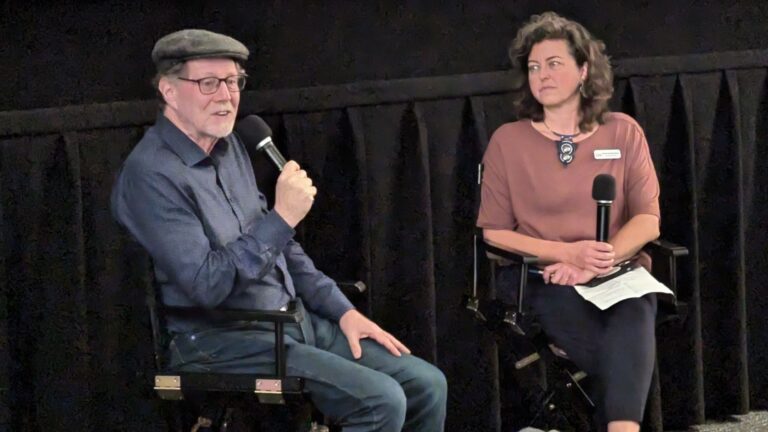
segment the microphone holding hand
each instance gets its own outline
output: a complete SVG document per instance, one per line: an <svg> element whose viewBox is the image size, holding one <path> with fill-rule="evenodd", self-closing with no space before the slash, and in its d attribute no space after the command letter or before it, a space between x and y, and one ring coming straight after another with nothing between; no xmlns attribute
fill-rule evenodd
<svg viewBox="0 0 768 432"><path fill-rule="evenodd" d="M277 180L274 209L290 227L295 227L308 213L312 207L317 190L306 172L294 161L287 162L271 140L271 128L258 115L250 115L241 120L236 127L236 132L245 143L256 143L256 149L265 152L281 172Z"/></svg>

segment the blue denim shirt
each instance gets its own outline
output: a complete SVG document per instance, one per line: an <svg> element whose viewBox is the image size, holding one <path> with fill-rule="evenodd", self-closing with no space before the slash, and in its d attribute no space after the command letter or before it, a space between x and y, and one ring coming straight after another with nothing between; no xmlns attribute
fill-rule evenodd
<svg viewBox="0 0 768 432"><path fill-rule="evenodd" d="M250 160L244 146L234 134L219 140L209 156L161 113L154 126L150 128L125 161L112 192L112 211L114 216L152 256L163 304L175 306L198 306L209 308L278 309L297 296L302 299L306 307L322 316L336 320L353 307L332 280L317 269L298 243L293 240L294 230L273 210L269 211L264 195L258 190ZM210 327L216 324L197 320L169 319L168 328L173 332L186 332Z"/></svg>

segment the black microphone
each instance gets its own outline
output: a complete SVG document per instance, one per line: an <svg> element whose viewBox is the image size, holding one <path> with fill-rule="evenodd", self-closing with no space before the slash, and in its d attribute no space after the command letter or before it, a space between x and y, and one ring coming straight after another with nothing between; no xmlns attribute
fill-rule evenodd
<svg viewBox="0 0 768 432"><path fill-rule="evenodd" d="M597 202L597 207L596 240L600 242L607 242L609 237L610 213L610 208L615 197L616 190L614 177L608 174L599 174L594 178L592 190L592 197Z"/></svg>
<svg viewBox="0 0 768 432"><path fill-rule="evenodd" d="M235 128L236 131L243 141L250 144L256 143L256 151L264 151L281 172L286 162L286 160L274 144L271 138L272 133L271 129L263 119L257 115L249 115L239 121Z"/></svg>

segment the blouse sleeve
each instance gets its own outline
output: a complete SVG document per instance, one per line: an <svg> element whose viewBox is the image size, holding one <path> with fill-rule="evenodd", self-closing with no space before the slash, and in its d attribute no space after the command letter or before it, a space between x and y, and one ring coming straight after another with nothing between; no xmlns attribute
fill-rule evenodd
<svg viewBox="0 0 768 432"><path fill-rule="evenodd" d="M481 190L481 203L477 222L477 226L482 228L515 230L518 226L514 213L507 177L507 173L502 150L502 144L499 138L500 134L498 130L492 137L483 159L484 169Z"/></svg>
<svg viewBox="0 0 768 432"><path fill-rule="evenodd" d="M650 154L649 146L644 133L640 126L635 123L627 131L627 146L625 182L625 194L629 219L643 213L660 217L659 195L660 191L658 179Z"/></svg>

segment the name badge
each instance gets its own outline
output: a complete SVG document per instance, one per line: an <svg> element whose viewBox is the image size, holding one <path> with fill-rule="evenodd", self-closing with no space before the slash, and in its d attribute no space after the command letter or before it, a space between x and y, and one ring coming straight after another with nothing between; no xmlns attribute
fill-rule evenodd
<svg viewBox="0 0 768 432"><path fill-rule="evenodd" d="M594 157L596 160L619 159L621 158L621 149L599 149L594 151Z"/></svg>

